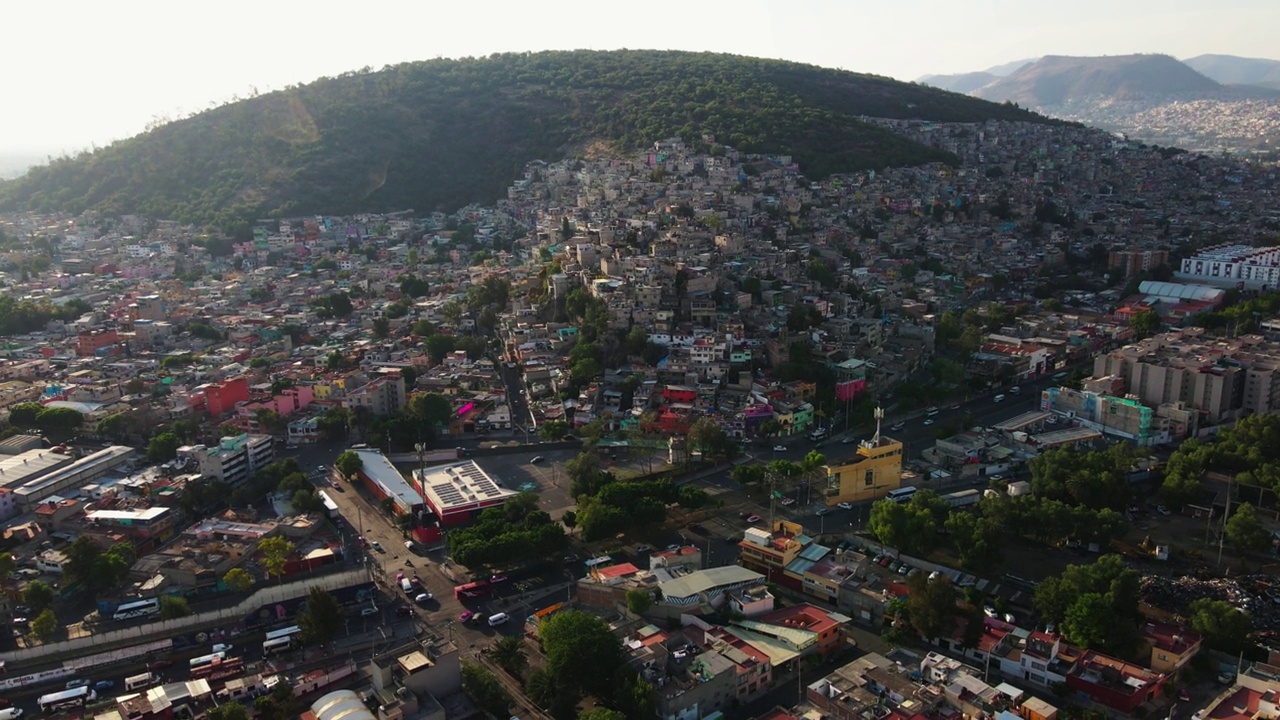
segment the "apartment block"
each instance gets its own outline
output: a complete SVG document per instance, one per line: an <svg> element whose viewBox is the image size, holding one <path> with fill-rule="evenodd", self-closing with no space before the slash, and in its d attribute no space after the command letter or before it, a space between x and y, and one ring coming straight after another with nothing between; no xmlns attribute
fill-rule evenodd
<svg viewBox="0 0 1280 720"><path fill-rule="evenodd" d="M274 445L271 436L242 434L237 436L222 438L218 446L210 447L203 445L184 446L178 449L179 457L188 457L196 462L202 476L224 482L234 487L243 484L251 475L274 459Z"/></svg>
<svg viewBox="0 0 1280 720"><path fill-rule="evenodd" d="M1177 275L1181 278L1212 285L1253 289L1274 289L1280 286L1280 247L1256 247L1238 244L1224 244L1207 248L1193 256L1182 260L1180 271Z"/></svg>

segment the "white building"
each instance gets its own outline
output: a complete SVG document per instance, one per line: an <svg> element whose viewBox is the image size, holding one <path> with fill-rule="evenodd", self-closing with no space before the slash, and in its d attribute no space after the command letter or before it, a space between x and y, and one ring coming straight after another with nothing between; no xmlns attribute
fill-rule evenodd
<svg viewBox="0 0 1280 720"><path fill-rule="evenodd" d="M271 436L242 434L237 436L222 438L218 446L210 447L203 445L183 446L178 449L179 457L190 458L196 462L202 476L224 482L234 487L243 484L259 469L270 463L274 458L274 445Z"/></svg>
<svg viewBox="0 0 1280 720"><path fill-rule="evenodd" d="M1177 277L1216 286L1233 287L1239 286L1250 289L1274 289L1280 286L1280 247L1259 247L1237 244L1226 244L1207 248L1189 258L1183 260Z"/></svg>

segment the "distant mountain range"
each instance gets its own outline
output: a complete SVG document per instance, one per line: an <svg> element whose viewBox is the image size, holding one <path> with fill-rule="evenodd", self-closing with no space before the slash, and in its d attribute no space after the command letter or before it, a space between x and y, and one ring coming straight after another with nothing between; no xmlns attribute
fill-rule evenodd
<svg viewBox="0 0 1280 720"><path fill-rule="evenodd" d="M921 83L998 102L1010 102L1055 117L1082 122L1151 142L1202 150L1274 150L1280 140L1280 61L1221 55L1203 55L1181 61L1165 54L1139 54L1095 57L1045 56L1037 59L1018 61L977 72L923 76Z"/></svg>

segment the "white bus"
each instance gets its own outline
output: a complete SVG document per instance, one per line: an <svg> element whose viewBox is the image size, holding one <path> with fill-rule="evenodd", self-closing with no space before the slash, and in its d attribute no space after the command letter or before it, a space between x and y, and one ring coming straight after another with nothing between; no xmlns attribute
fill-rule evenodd
<svg viewBox="0 0 1280 720"><path fill-rule="evenodd" d="M117 607L112 617L117 621L140 617L155 615L160 612L160 603L158 598L148 598L148 599L125 603Z"/></svg>
<svg viewBox="0 0 1280 720"><path fill-rule="evenodd" d="M918 489L913 486L893 490L886 494L886 498L895 502L902 503L908 502L912 498Z"/></svg>
<svg viewBox="0 0 1280 720"><path fill-rule="evenodd" d="M155 683L156 677L150 672L145 673L125 678L124 683L124 689L127 691L133 691L144 688L148 688Z"/></svg>
<svg viewBox="0 0 1280 720"><path fill-rule="evenodd" d="M280 638L289 637L301 634L301 628L298 626L291 626L288 627L266 632L264 640L272 640Z"/></svg>
<svg viewBox="0 0 1280 720"><path fill-rule="evenodd" d="M97 699L96 694L88 685L44 695L38 698L38 704L43 713L49 713L68 708L80 707Z"/></svg>
<svg viewBox="0 0 1280 720"><path fill-rule="evenodd" d="M194 671L199 668L221 660L225 659L226 655L225 650L194 658L190 660L190 669Z"/></svg>
<svg viewBox="0 0 1280 720"><path fill-rule="evenodd" d="M327 517L331 519L335 519L339 517L339 509L337 505L326 491L322 490L317 493L322 501L325 511Z"/></svg>
<svg viewBox="0 0 1280 720"><path fill-rule="evenodd" d="M294 646L295 642L295 637L289 636L266 640L263 644L263 655L268 656L277 653L290 651Z"/></svg>

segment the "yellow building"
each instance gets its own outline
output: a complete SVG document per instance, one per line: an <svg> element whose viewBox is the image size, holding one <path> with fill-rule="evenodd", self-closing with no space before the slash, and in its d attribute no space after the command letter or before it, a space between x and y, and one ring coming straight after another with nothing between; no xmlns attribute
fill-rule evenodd
<svg viewBox="0 0 1280 720"><path fill-rule="evenodd" d="M877 433L874 437L859 444L856 454L847 462L840 464L829 464L826 468L826 483L825 502L829 505L845 502L856 502L879 499L892 490L898 489L901 484L903 447L902 443Z"/></svg>

